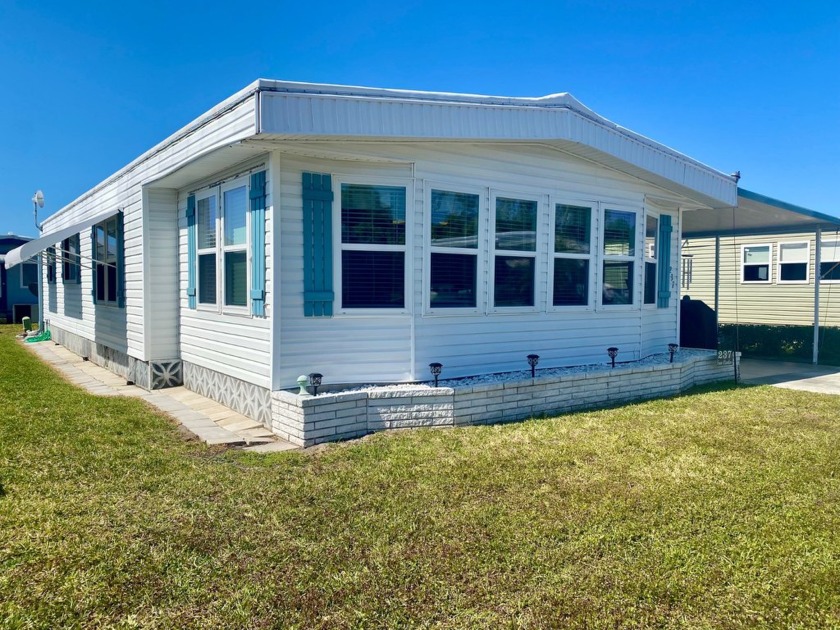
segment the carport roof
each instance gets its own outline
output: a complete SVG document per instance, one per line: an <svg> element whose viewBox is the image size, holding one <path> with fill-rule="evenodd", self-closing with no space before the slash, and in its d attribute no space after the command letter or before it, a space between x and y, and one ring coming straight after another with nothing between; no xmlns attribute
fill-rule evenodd
<svg viewBox="0 0 840 630"><path fill-rule="evenodd" d="M765 196L739 187L738 192L738 204L736 208L691 211L684 214L682 236L688 238L695 238L719 236L771 234L814 231L818 228L834 230L840 229L840 218L815 211Z"/></svg>

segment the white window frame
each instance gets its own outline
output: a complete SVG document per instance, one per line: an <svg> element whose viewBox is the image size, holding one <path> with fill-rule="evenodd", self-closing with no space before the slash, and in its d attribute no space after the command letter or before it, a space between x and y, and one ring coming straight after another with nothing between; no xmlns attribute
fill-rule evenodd
<svg viewBox="0 0 840 630"><path fill-rule="evenodd" d="M195 270L196 274L196 308L199 310L226 314L250 316L251 300L250 296L252 257L250 197L250 182L248 176L241 176L194 193L196 208L196 227L198 223L198 210L199 202L208 198L215 198L216 212L214 231L215 235L215 245L211 248L200 248L197 241L196 246ZM224 241L226 209L224 200L226 191L244 187L245 191L246 206L245 211L245 244L225 245ZM225 253L243 251L246 255L246 284L245 289L246 301L244 305L229 305L225 303L226 276ZM204 255L213 255L216 263L216 276L215 281L216 299L214 303L200 301L200 258Z"/></svg>
<svg viewBox="0 0 840 630"><path fill-rule="evenodd" d="M810 264L811 258L810 245L810 241L790 241L788 242L777 242L778 257L777 264L777 284L810 284ZM785 264L802 264L802 262L783 262L782 257L782 252L785 245L805 245L805 254L806 276L804 280L782 280L782 266Z"/></svg>
<svg viewBox="0 0 840 630"><path fill-rule="evenodd" d="M196 299L197 309L220 312L220 272L218 251L220 242L219 226L221 213L218 186L195 193L196 249L195 271L196 277ZM201 248L198 240L201 233L199 226L199 205L201 201L212 197L216 203L213 231L215 242L213 247ZM200 263L202 256L213 256L215 260L215 302L201 302L201 284Z"/></svg>
<svg viewBox="0 0 840 630"><path fill-rule="evenodd" d="M412 260L410 246L413 242L414 193L415 183L413 179L404 177L391 177L378 175L364 176L333 175L333 185L332 228L333 232L333 280L335 300L335 316L405 315L411 313L415 302L412 278ZM346 184L351 185L401 187L405 190L406 215L405 220L405 245L342 243L342 186ZM402 251L404 256L404 304L402 308L367 308L343 307L342 254L344 250L349 251Z"/></svg>
<svg viewBox="0 0 840 630"><path fill-rule="evenodd" d="M485 187L475 187L449 182L425 180L424 185L424 269L427 270L423 293L423 314L434 315L474 315L484 313L486 309L487 289L484 281L487 257L486 252L487 199L489 190ZM443 247L432 245L431 238L432 212L432 190L478 196L478 228L476 248ZM432 254L474 255L476 259L476 307L435 307L431 305L431 262Z"/></svg>
<svg viewBox="0 0 840 630"><path fill-rule="evenodd" d="M540 284L540 262L546 258L543 246L544 236L541 226L545 225L544 217L547 211L548 195L521 192L499 189L491 189L489 196L488 213L489 217L488 244L488 313L528 313L541 311L544 304L544 296ZM536 223L535 246L534 251L497 249L496 244L496 204L498 198L526 201L532 201L536 203ZM533 301L533 306L495 306L495 269L497 256L524 257L534 258Z"/></svg>
<svg viewBox="0 0 840 630"><path fill-rule="evenodd" d="M644 230L643 239L641 291L641 304L643 308L654 309L658 307L659 276L659 263L660 259L659 254L660 245L659 241L660 219L660 213L646 210L644 217ZM647 275L647 264L653 264L655 269L654 278L653 302L646 302L645 298ZM656 223L653 239L653 243L655 256L649 256L647 238L647 222L649 218L654 219Z"/></svg>
<svg viewBox="0 0 840 630"><path fill-rule="evenodd" d="M829 263L837 263L840 267L840 255L836 258L830 259L826 259L825 254L827 244L832 244L831 247L836 251L840 252L840 239L821 239L820 248L820 267L824 264ZM820 283L822 284L826 283L831 284L840 284L840 280L831 280L822 278L822 270L821 268L814 273L818 273L820 277Z"/></svg>
<svg viewBox="0 0 840 630"><path fill-rule="evenodd" d="M619 203L601 202L599 210L598 251L597 261L599 282L597 287L596 310L615 312L622 311L633 311L641 309L643 300L642 271L644 232L644 208L627 206ZM635 214L635 233L634 237L635 247L634 255L630 256L620 255L607 255L604 250L606 241L605 235L606 223L606 214L609 211ZM604 264L611 261L618 262L633 262L633 279L632 302L628 304L604 304L603 293L605 281L604 272Z"/></svg>
<svg viewBox="0 0 840 630"><path fill-rule="evenodd" d="M245 315L251 315L251 300L250 296L252 257L250 200L250 184L249 177L245 176L225 182L219 186L218 209L218 226L217 241L218 257L217 264L218 302L221 312ZM245 240L244 244L225 245L224 239L227 213L225 202L225 193L238 188L244 188L245 196ZM225 254L231 252L245 252L245 289L245 305L230 305L225 303L226 295L226 275Z"/></svg>
<svg viewBox="0 0 840 630"><path fill-rule="evenodd" d="M550 262L549 267L548 283L547 310L551 312L593 311L595 307L595 299L598 262L599 258L598 253L599 242L597 229L599 224L599 203L594 201L552 196L549 205L549 238L548 249ZM556 209L558 205L586 208L590 209L590 222L589 231L590 241L588 254L580 254L555 251ZM585 260L589 261L587 303L584 305L554 305L554 284L555 264L558 259L568 259Z"/></svg>
<svg viewBox="0 0 840 630"><path fill-rule="evenodd" d="M741 245L740 252L740 284L747 285L760 285L771 284L773 280L773 247L772 243L754 243ZM766 264L768 269L768 278L765 280L745 280L745 269L748 265L745 262L745 253L748 248L763 248L768 248L768 263L754 263L749 266L757 266Z"/></svg>

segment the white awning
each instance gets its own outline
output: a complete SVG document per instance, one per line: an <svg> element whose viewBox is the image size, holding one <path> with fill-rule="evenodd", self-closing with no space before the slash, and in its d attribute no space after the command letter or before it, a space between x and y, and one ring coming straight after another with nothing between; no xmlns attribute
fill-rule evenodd
<svg viewBox="0 0 840 630"><path fill-rule="evenodd" d="M31 258L51 246L115 215L119 212L119 207L96 215L82 221L49 233L37 239L28 242L17 248L10 251L6 254L6 269L11 268Z"/></svg>

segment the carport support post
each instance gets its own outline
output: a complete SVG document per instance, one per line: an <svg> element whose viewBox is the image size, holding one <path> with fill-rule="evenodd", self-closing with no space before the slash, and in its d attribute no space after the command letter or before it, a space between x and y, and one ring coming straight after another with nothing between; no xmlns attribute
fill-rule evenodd
<svg viewBox="0 0 840 630"><path fill-rule="evenodd" d="M716 333L719 334L719 300L720 278L720 236L715 236L715 256L714 279L714 305L715 317Z"/></svg>
<svg viewBox="0 0 840 630"><path fill-rule="evenodd" d="M821 228L817 228L816 232L815 259L814 317L813 359L813 364L817 365L819 356L819 324L821 267Z"/></svg>

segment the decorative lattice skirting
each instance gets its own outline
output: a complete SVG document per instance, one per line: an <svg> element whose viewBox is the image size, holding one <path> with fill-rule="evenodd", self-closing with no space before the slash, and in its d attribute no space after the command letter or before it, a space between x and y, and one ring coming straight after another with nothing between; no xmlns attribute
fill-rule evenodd
<svg viewBox="0 0 840 630"><path fill-rule="evenodd" d="M184 384L187 388L216 401L266 426L271 428L271 394L270 390L188 362L183 362Z"/></svg>

